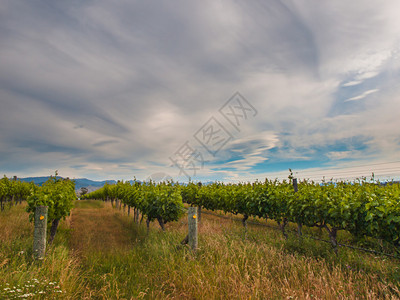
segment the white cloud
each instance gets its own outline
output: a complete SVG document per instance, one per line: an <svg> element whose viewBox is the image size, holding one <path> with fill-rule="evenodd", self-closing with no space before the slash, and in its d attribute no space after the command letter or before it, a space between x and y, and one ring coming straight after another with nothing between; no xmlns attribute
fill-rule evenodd
<svg viewBox="0 0 400 300"><path fill-rule="evenodd" d="M366 91L363 93L357 96L350 98L344 101L346 102L350 101L354 101L363 99L369 95L375 93L379 91L379 89L373 89Z"/></svg>
<svg viewBox="0 0 400 300"><path fill-rule="evenodd" d="M360 80L352 80L354 81L350 81L342 85L344 87L346 87L358 85L363 82Z"/></svg>
<svg viewBox="0 0 400 300"><path fill-rule="evenodd" d="M251 135L235 140L229 145L227 150L240 153L239 157L241 157L240 159L236 159L225 164L224 163L224 167L228 167L236 169L239 172L249 170L258 164L268 160L267 150L275 148L278 142L278 137L274 133L270 132L262 132L257 134Z"/></svg>
<svg viewBox="0 0 400 300"><path fill-rule="evenodd" d="M331 159L332 160L338 160L348 158L352 155L352 151L332 151L327 153L327 157Z"/></svg>

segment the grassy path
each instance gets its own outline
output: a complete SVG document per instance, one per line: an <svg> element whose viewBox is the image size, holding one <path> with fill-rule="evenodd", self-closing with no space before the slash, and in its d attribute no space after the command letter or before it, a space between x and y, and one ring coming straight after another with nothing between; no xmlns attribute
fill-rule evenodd
<svg viewBox="0 0 400 300"><path fill-rule="evenodd" d="M80 255L85 255L86 253L95 251L106 252L112 251L116 249L128 249L129 246L132 246L132 236L131 225L127 222L126 218L122 218L120 213L116 210L111 209L100 202L94 201L86 201L84 202L76 202L76 206L73 210L71 218L71 230L72 228L70 243L71 249Z"/></svg>

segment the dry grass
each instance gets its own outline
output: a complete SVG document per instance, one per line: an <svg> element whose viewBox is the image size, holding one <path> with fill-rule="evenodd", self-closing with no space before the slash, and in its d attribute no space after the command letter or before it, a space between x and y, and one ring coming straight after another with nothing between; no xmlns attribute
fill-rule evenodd
<svg viewBox="0 0 400 300"><path fill-rule="evenodd" d="M15 206L0 213L0 241L7 242L23 239L26 236L33 232L33 224L29 222L29 216L24 210L26 206L26 203L21 204L23 205Z"/></svg>
<svg viewBox="0 0 400 300"><path fill-rule="evenodd" d="M130 238L131 232L128 227L121 219L121 214L108 206L104 208L96 208L74 209L72 216L71 227L72 231L71 234L70 245L71 249L80 254L88 252L99 251L110 251L114 249L129 249L127 248L133 244Z"/></svg>
<svg viewBox="0 0 400 300"><path fill-rule="evenodd" d="M237 299L279 299L283 298L314 299L336 299L383 298L391 293L388 285L377 280L376 276L363 274L359 272L348 272L339 266L332 266L323 261L286 254L278 249L265 245L258 245L220 237L216 239L203 239L203 247L195 258L188 256L189 263L184 265L177 261L173 263L180 266L165 271L162 289L157 295L161 298L167 297L176 298L182 297L208 299L222 298Z"/></svg>
<svg viewBox="0 0 400 300"><path fill-rule="evenodd" d="M400 295L397 285L387 281L391 271L391 262L380 259L374 259L369 255L364 256L367 264L375 265L377 272L368 273L361 269L354 269L334 257L330 260L303 256L296 253L290 253L285 247L286 242L279 232L255 226L249 226L250 236L246 242L243 238L241 225L231 220L222 219L204 214L201 229L200 250L194 257L187 253L186 258L189 262L182 263L182 258L166 259L165 263L171 261L172 266L166 271L161 291L153 293L158 297L214 299L218 298L241 299L357 299L376 299L380 298L395 299ZM271 247L270 238L275 240ZM269 234L268 238L262 237Z"/></svg>
<svg viewBox="0 0 400 300"><path fill-rule="evenodd" d="M71 255L67 244L69 232L69 218L61 223L56 238L52 247L48 247L46 256L43 261L34 261L32 257L33 233L33 224L29 222L29 215L25 211L25 204L10 208L12 209L0 214L0 224L1 228L0 235L1 242L0 247L0 299L26 298L43 299L78 299L85 294L86 289L84 279L84 274L80 268L78 261Z"/></svg>

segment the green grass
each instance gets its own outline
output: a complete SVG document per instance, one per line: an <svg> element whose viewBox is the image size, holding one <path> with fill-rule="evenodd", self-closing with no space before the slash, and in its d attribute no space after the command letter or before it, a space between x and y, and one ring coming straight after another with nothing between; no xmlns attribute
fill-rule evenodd
<svg viewBox="0 0 400 300"><path fill-rule="evenodd" d="M46 258L42 261L35 261L32 256L33 236L33 224L29 222L28 212L26 214L24 204L10 208L12 209L0 214L0 225L2 229L0 232L0 238L2 242L0 245L0 299L20 299L24 294L26 298L43 299L79 298L78 295L83 293L84 280L83 273L80 269L76 259L71 254L68 248L69 230L67 222L62 222L52 247L48 247Z"/></svg>
<svg viewBox="0 0 400 300"><path fill-rule="evenodd" d="M247 239L244 239L244 230L240 223L203 214L199 237L199 250L195 254L185 246L179 246L187 231L187 218L182 218L179 222L167 223L167 232L162 232L156 223L151 224L150 234L146 232L145 224L139 225L133 223L133 216L128 216L121 210L111 208L109 204L92 201L78 201L71 218L61 223L54 245L50 248L44 261L36 263L31 258L32 228L22 207L16 207L0 215L0 224L4 229L0 236L5 242L0 245L0 298L11 294L3 288L14 287L26 293L36 292L36 298L99 299L166 299L170 298L199 299L251 299L382 299L399 298L400 274L398 260L362 253L349 249L340 249L338 256L334 255L330 245L305 238L300 240L292 233L286 241L280 232L264 227L248 225ZM30 287L32 281L37 282L34 289ZM39 289L47 294L38 294ZM66 292L59 294L58 289Z"/></svg>
<svg viewBox="0 0 400 300"><path fill-rule="evenodd" d="M310 257L298 254L298 247L293 251L293 240L280 244L280 248L268 244L261 234L257 236L257 241L243 241L240 232L222 234L215 237L208 236L200 238L201 249L194 255L188 248L176 249L182 237L174 232L163 233L154 230L150 236L141 240L129 251L117 251L108 253L94 252L87 257L86 264L93 267L90 282L91 287L100 291L102 297L111 298L115 295L125 298L138 297L160 298L175 297L208 299L223 298L241 299L245 298L278 299L289 296L303 298L313 295L318 298L367 298L369 294L377 298L384 298L385 293L390 294L396 289L395 285L388 285L392 268L388 265L384 265L379 262L370 265L370 270L363 269L368 263L357 260L356 256L351 256L322 258ZM322 248L313 251L324 253L327 257L331 249ZM350 268L341 262L344 258L346 262L353 261Z"/></svg>
<svg viewBox="0 0 400 300"><path fill-rule="evenodd" d="M87 209L98 208L102 208L104 207L104 203L100 201L92 200L78 200L74 202L74 207L80 209Z"/></svg>

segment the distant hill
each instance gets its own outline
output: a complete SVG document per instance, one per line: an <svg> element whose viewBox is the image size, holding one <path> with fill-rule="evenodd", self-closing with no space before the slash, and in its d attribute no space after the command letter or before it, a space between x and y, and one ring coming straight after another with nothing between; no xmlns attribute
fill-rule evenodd
<svg viewBox="0 0 400 300"><path fill-rule="evenodd" d="M87 187L90 191L95 190L101 187L106 183L113 184L117 183L116 182L115 180L95 181L88 179L84 178L81 178L77 179L73 179L75 182L75 189L78 190L83 187ZM49 175L45 177L35 177L19 178L19 180L26 182L32 182L39 186L41 185L49 179Z"/></svg>

